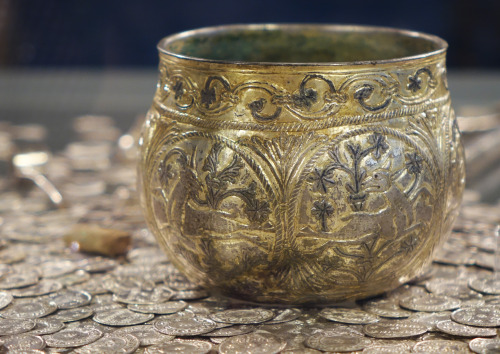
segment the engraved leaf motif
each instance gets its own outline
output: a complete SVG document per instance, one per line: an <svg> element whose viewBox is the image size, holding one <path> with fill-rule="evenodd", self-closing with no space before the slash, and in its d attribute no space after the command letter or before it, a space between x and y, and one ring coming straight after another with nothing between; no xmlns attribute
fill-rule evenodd
<svg viewBox="0 0 500 354"><path fill-rule="evenodd" d="M244 166L241 160L237 155L233 155L233 158L230 164L221 171L218 176L219 180L223 182L227 182L234 183L239 175L240 171Z"/></svg>
<svg viewBox="0 0 500 354"><path fill-rule="evenodd" d="M203 171L206 171L212 173L210 174L215 174L217 171L217 167L218 163L219 155L222 149L222 145L219 143L215 143L212 147L208 155L202 168Z"/></svg>
<svg viewBox="0 0 500 354"><path fill-rule="evenodd" d="M379 160L382 155L389 149L389 146L386 141L385 136L384 136L379 133L375 133L368 137L368 141L374 150L372 155L376 158L375 159Z"/></svg>
<svg viewBox="0 0 500 354"><path fill-rule="evenodd" d="M315 167L314 170L308 178L307 177L308 182L313 183L313 191L319 191L325 194L328 190L328 187L337 184L333 179L333 169L326 168L321 170Z"/></svg>

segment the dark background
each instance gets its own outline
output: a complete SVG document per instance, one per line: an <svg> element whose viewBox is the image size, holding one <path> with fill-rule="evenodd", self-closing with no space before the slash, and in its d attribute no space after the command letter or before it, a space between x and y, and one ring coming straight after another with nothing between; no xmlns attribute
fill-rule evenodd
<svg viewBox="0 0 500 354"><path fill-rule="evenodd" d="M354 0L337 1L329 0L314 1L306 0L297 1L287 0L268 1L232 0L202 0L150 1L128 0L117 1L95 0L0 0L0 68L19 67L87 67L98 68L121 67L153 67L157 65L156 43L163 37L172 33L205 26L233 23L265 23L298 22L368 24L403 28L431 33L442 37L450 43L448 66L455 69L470 68L494 69L500 67L500 0L382 0L376 1Z"/></svg>

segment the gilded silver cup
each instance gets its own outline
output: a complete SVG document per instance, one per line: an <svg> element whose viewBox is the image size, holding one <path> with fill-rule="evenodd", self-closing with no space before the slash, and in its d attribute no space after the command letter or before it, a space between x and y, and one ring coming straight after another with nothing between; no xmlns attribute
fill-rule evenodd
<svg viewBox="0 0 500 354"><path fill-rule="evenodd" d="M139 188L148 225L171 260L188 278L220 294L254 302L291 304L324 303L367 297L390 290L420 274L431 263L434 252L449 234L459 206L464 186L464 159L458 127L450 102L445 66L446 42L435 36L396 29L356 26L313 25L235 25L201 29L167 37L159 43L160 75L156 93L143 130L139 171Z"/></svg>

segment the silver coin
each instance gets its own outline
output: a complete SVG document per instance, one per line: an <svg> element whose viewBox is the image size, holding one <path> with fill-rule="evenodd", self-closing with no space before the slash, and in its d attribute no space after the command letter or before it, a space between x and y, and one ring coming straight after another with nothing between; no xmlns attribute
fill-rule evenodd
<svg viewBox="0 0 500 354"><path fill-rule="evenodd" d="M0 321L0 336L13 335L25 333L33 329L36 325L35 321L31 320L6 319L1 318Z"/></svg>
<svg viewBox="0 0 500 354"><path fill-rule="evenodd" d="M452 310L456 309L460 307L461 301L457 299L451 297L432 294L428 294L428 295L416 297L408 297L401 299L399 303L401 307L412 310L417 311L428 312L432 312Z"/></svg>
<svg viewBox="0 0 500 354"><path fill-rule="evenodd" d="M261 331L251 333L232 337L231 337L223 341L219 346L219 353L224 354L229 354L246 353L250 354L254 353L265 354L278 353L285 348L286 342L282 341L277 337L269 332Z"/></svg>
<svg viewBox="0 0 500 354"><path fill-rule="evenodd" d="M170 289L164 286L154 287L151 289L133 288L125 290L120 290L119 292L115 292L113 296L113 300L119 302L130 304L139 304L144 305L155 304L167 301L174 295L174 292Z"/></svg>
<svg viewBox="0 0 500 354"><path fill-rule="evenodd" d="M53 278L61 276L72 272L76 270L76 266L74 262L67 260L61 260L57 261L50 261L40 264L41 271L43 278Z"/></svg>
<svg viewBox="0 0 500 354"><path fill-rule="evenodd" d="M380 320L378 316L367 312L355 309L339 308L324 308L319 312L319 316L331 321L343 323L348 324L369 324L378 322Z"/></svg>
<svg viewBox="0 0 500 354"><path fill-rule="evenodd" d="M306 346L315 349L323 351L332 352L346 352L359 351L372 344L371 340L362 336L356 336L332 335L325 333L316 333L308 338L305 342Z"/></svg>
<svg viewBox="0 0 500 354"><path fill-rule="evenodd" d="M455 322L451 320L437 322L436 326L439 330L445 333L456 336L467 337L489 337L497 335L496 329L492 328L476 327L463 324Z"/></svg>
<svg viewBox="0 0 500 354"><path fill-rule="evenodd" d="M0 289L11 289L24 287L33 285L37 283L39 279L39 273L35 271L28 271L21 273L11 273L6 275L0 279Z"/></svg>
<svg viewBox="0 0 500 354"><path fill-rule="evenodd" d="M210 294L207 290L203 289L196 289L192 290L188 290L176 291L172 297L171 300L195 300L205 298L209 296L210 296Z"/></svg>
<svg viewBox="0 0 500 354"><path fill-rule="evenodd" d="M26 287L15 289L11 289L10 292L14 297L32 297L44 295L56 292L62 289L62 284L56 281L48 279L42 279L41 281L34 285Z"/></svg>
<svg viewBox="0 0 500 354"><path fill-rule="evenodd" d="M436 326L438 322L448 320L451 318L451 312L447 311L441 312L417 312L411 315L409 318L410 321L415 321L427 326L429 331L438 331Z"/></svg>
<svg viewBox="0 0 500 354"><path fill-rule="evenodd" d="M232 325L228 327L219 328L207 333L203 334L200 335L202 336L215 337L230 337L249 333L255 330L255 327L251 325Z"/></svg>
<svg viewBox="0 0 500 354"><path fill-rule="evenodd" d="M367 354L397 354L410 353L411 351L411 347L405 344L397 343L393 343L395 344L381 345L375 344L375 345L367 347L363 349L362 353Z"/></svg>
<svg viewBox="0 0 500 354"><path fill-rule="evenodd" d="M475 257L475 264L480 267L490 269L494 270L495 266L495 256L496 255L483 252L478 252L478 253Z"/></svg>
<svg viewBox="0 0 500 354"><path fill-rule="evenodd" d="M160 314L172 314L180 311L186 308L189 305L183 301L167 301L167 302L155 304L128 304L127 308L135 312L147 313Z"/></svg>
<svg viewBox="0 0 500 354"><path fill-rule="evenodd" d="M102 257L90 257L92 258L87 258L76 264L77 268L85 271L90 273L103 272L111 270L115 268L119 264L116 260L108 258Z"/></svg>
<svg viewBox="0 0 500 354"><path fill-rule="evenodd" d="M26 253L22 250L18 248L7 247L9 248L5 249L4 249L0 251L0 264L10 264L17 263L23 261L26 257Z"/></svg>
<svg viewBox="0 0 500 354"><path fill-rule="evenodd" d="M13 299L13 296L8 292L0 291L0 309L4 308L5 307L11 303Z"/></svg>
<svg viewBox="0 0 500 354"><path fill-rule="evenodd" d="M90 308L96 313L107 311L113 309L119 308L123 308L125 307L121 304L113 302L105 302L101 303L97 303L89 305Z"/></svg>
<svg viewBox="0 0 500 354"><path fill-rule="evenodd" d="M471 340L469 343L469 347L473 352L481 354L494 353L500 353L500 339L498 338L493 338L489 339L483 338L478 338Z"/></svg>
<svg viewBox="0 0 500 354"><path fill-rule="evenodd" d="M115 294L123 293L128 292L132 289L139 289L143 291L153 291L156 286L155 282L149 280L139 275L131 276L109 276L109 275L102 278L104 287Z"/></svg>
<svg viewBox="0 0 500 354"><path fill-rule="evenodd" d="M127 354L132 353L139 347L140 343L139 339L134 336L130 334L122 334L118 335L113 333L109 335L105 335L96 341L92 343L76 349L75 353L83 354L102 353L120 353Z"/></svg>
<svg viewBox="0 0 500 354"><path fill-rule="evenodd" d="M268 309L258 308L252 308L250 309L231 309L211 314L210 317L213 321L219 322L235 324L256 324L265 322L270 320L274 318L275 316L274 312Z"/></svg>
<svg viewBox="0 0 500 354"><path fill-rule="evenodd" d="M485 305L490 306L496 306L500 305L500 296L494 295L487 295L483 298L485 301Z"/></svg>
<svg viewBox="0 0 500 354"><path fill-rule="evenodd" d="M42 319L38 319L34 320L36 324L34 328L28 333L31 335L43 335L55 333L64 328L64 323L58 320L49 318L40 318Z"/></svg>
<svg viewBox="0 0 500 354"><path fill-rule="evenodd" d="M500 326L500 306L495 306L489 305L487 306L477 307L460 309L453 312L451 318L455 321L459 323L473 326L484 327L495 327Z"/></svg>
<svg viewBox="0 0 500 354"><path fill-rule="evenodd" d="M178 314L169 315L161 317L153 323L154 329L165 334L179 336L192 336L210 332L216 328L216 323L209 319L202 317L176 313Z"/></svg>
<svg viewBox="0 0 500 354"><path fill-rule="evenodd" d="M391 299L380 299L378 300L374 300L368 302L363 305L363 309L368 312L385 318L406 318L408 317L413 313L403 309L399 306L398 302Z"/></svg>
<svg viewBox="0 0 500 354"><path fill-rule="evenodd" d="M88 306L84 306L86 307L72 308L74 309L58 310L55 314L50 317L51 319L63 322L72 322L81 320L89 317L94 314L94 310Z"/></svg>
<svg viewBox="0 0 500 354"><path fill-rule="evenodd" d="M3 343L3 347L5 347L8 351L13 353L16 352L25 352L31 350L40 350L46 347L45 341L41 337L27 334L23 334L21 335L14 335L7 337L2 338Z"/></svg>
<svg viewBox="0 0 500 354"><path fill-rule="evenodd" d="M169 274L168 273L164 281L167 286L172 289L176 291L195 290L200 288L198 284L193 283L189 280L182 274L178 272L173 272Z"/></svg>
<svg viewBox="0 0 500 354"><path fill-rule="evenodd" d="M213 345L209 341L195 340L178 339L171 341L152 346L145 349L144 354L160 354L175 353L198 354L204 354L209 353L212 349Z"/></svg>
<svg viewBox="0 0 500 354"><path fill-rule="evenodd" d="M56 311L57 307L53 304L47 300L35 299L37 300L25 301L21 302L17 301L13 302L7 307L0 311L0 315L4 318L15 319L34 319L43 317L48 315Z"/></svg>
<svg viewBox="0 0 500 354"><path fill-rule="evenodd" d="M103 333L96 328L86 327L78 327L76 328L67 328L53 334L42 336L46 343L48 347L64 348L68 348L77 347L85 345L92 343L102 337Z"/></svg>
<svg viewBox="0 0 500 354"><path fill-rule="evenodd" d="M210 313L222 311L226 310L228 304L222 301L210 301L206 300L197 302L195 301L190 302L185 311L190 311L196 314L209 315Z"/></svg>
<svg viewBox="0 0 500 354"><path fill-rule="evenodd" d="M385 320L372 324L365 325L363 328L363 332L367 335L371 337L378 338L400 338L411 337L423 334L428 330L426 326L417 322L410 321L410 320L405 319L403 320Z"/></svg>
<svg viewBox="0 0 500 354"><path fill-rule="evenodd" d="M137 325L135 326L131 326L118 328L114 333L118 335L119 334L130 334L138 338L140 342L140 346L147 346L154 345L173 340L175 336L163 334L155 330L152 325Z"/></svg>
<svg viewBox="0 0 500 354"><path fill-rule="evenodd" d="M500 277L493 275L492 277L484 278L479 278L471 280L469 283L470 288L482 293L494 295L500 295Z"/></svg>
<svg viewBox="0 0 500 354"><path fill-rule="evenodd" d="M412 348L413 352L436 353L469 353L469 347L466 343L458 341L446 340L429 340L418 343Z"/></svg>
<svg viewBox="0 0 500 354"><path fill-rule="evenodd" d="M140 324L148 321L154 318L154 314L146 314L134 312L124 308L116 308L105 311L96 313L93 318L94 321L105 325L112 326L128 326Z"/></svg>
<svg viewBox="0 0 500 354"><path fill-rule="evenodd" d="M70 290L77 291L84 291L92 295L104 294L109 292L109 290L108 289L104 287L104 285L102 277L98 277L94 276L87 281L66 287Z"/></svg>
<svg viewBox="0 0 500 354"><path fill-rule="evenodd" d="M426 283L426 289L432 293L436 295L440 295L453 297L462 301L462 306L464 301L469 301L475 299L481 299L482 295L468 287L468 280L462 280L442 278L436 278L431 280Z"/></svg>
<svg viewBox="0 0 500 354"><path fill-rule="evenodd" d="M119 278L126 277L138 278L155 283L164 281L165 277L169 272L172 265L166 264L151 263L146 264L142 263L140 264L135 263L131 264L125 264L118 267L113 271L113 275Z"/></svg>
<svg viewBox="0 0 500 354"><path fill-rule="evenodd" d="M292 321L298 318L302 313L303 312L299 309L295 308L289 308L285 309L276 310L275 315L273 319L266 322L266 324L275 324Z"/></svg>
<svg viewBox="0 0 500 354"><path fill-rule="evenodd" d="M82 283L88 281L90 278L90 274L87 272L83 270L75 270L77 271L67 274L58 277L54 279L64 286L69 286Z"/></svg>
<svg viewBox="0 0 500 354"><path fill-rule="evenodd" d="M50 295L49 298L60 310L66 309L70 309L79 307L87 305L91 302L92 296L88 293L83 291L68 290Z"/></svg>

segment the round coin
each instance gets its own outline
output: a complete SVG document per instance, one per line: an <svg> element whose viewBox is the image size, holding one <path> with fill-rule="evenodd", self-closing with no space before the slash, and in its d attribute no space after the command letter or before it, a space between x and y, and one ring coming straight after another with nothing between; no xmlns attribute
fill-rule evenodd
<svg viewBox="0 0 500 354"><path fill-rule="evenodd" d="M155 330L152 325L138 325L134 326L122 327L113 332L118 335L125 334L130 334L138 338L140 342L140 346L149 346L158 344L172 340L176 337L174 336L163 334Z"/></svg>
<svg viewBox="0 0 500 354"><path fill-rule="evenodd" d="M15 289L10 290L10 293L15 297L32 297L44 295L48 294L53 293L62 289L62 284L56 281L47 279L44 279L34 285L26 287Z"/></svg>
<svg viewBox="0 0 500 354"><path fill-rule="evenodd" d="M40 335L51 334L56 332L60 330L65 327L64 323L55 319L46 318L42 318L40 319L36 319L35 321L36 325L35 326L29 333L31 335Z"/></svg>
<svg viewBox="0 0 500 354"><path fill-rule="evenodd" d="M277 310L273 319L266 322L266 324L275 324L287 322L292 321L298 318L302 313L303 312L299 309L295 308L289 308L285 309Z"/></svg>
<svg viewBox="0 0 500 354"><path fill-rule="evenodd" d="M64 286L70 286L88 281L90 278L90 274L87 272L83 270L76 270L75 272L67 274L64 275L56 278L55 280L62 284Z"/></svg>
<svg viewBox="0 0 500 354"><path fill-rule="evenodd" d="M472 279L469 283L470 288L482 293L493 295L500 295L500 277L493 275L493 277Z"/></svg>
<svg viewBox="0 0 500 354"><path fill-rule="evenodd" d="M210 332L217 327L215 322L206 318L198 316L192 316L184 314L175 314L171 315L168 315L158 319L153 323L154 329L160 332L160 333L177 336L192 336Z"/></svg>
<svg viewBox="0 0 500 354"><path fill-rule="evenodd" d="M88 293L84 291L67 290L65 291L50 295L49 298L60 310L66 309L70 309L79 307L87 305L91 302L92 296Z"/></svg>
<svg viewBox="0 0 500 354"><path fill-rule="evenodd" d="M274 312L270 310L261 308L253 308L249 309L232 309L226 310L211 314L210 317L213 321L219 322L235 324L256 324L265 322L270 320L274 318L275 316Z"/></svg>
<svg viewBox="0 0 500 354"><path fill-rule="evenodd" d="M452 313L451 318L455 321L459 323L468 325L472 326L485 327L496 327L500 326L500 306L496 306L488 305L490 306L475 307L471 307L457 310Z"/></svg>
<svg viewBox="0 0 500 354"><path fill-rule="evenodd" d="M388 345L378 345L370 346L365 348L362 353L365 354L397 354L410 353L411 347L405 344L392 344Z"/></svg>
<svg viewBox="0 0 500 354"><path fill-rule="evenodd" d="M0 279L0 289L11 289L24 287L33 285L37 283L39 279L39 273L35 271L28 271L20 273L11 273L6 275Z"/></svg>
<svg viewBox="0 0 500 354"><path fill-rule="evenodd" d="M230 337L249 333L256 329L255 328L255 327L251 325L232 325L232 326L221 328L216 329L210 332L203 334L200 335L202 336L215 337Z"/></svg>
<svg viewBox="0 0 500 354"><path fill-rule="evenodd" d="M384 339L395 338L402 338L415 336L423 334L427 332L427 326L419 323L405 319L403 320L385 320L372 324L365 325L363 328L363 332L367 335L371 337Z"/></svg>
<svg viewBox="0 0 500 354"><path fill-rule="evenodd" d="M378 322L380 320L378 316L361 310L352 309L344 308L324 308L319 312L319 316L331 321L343 323L348 324L369 324Z"/></svg>
<svg viewBox="0 0 500 354"><path fill-rule="evenodd" d="M425 286L428 291L436 295L450 296L461 300L464 299L481 298L481 294L478 293L470 288L469 288L467 280L460 280L453 278L441 278L437 277L427 282Z"/></svg>
<svg viewBox="0 0 500 354"><path fill-rule="evenodd" d="M69 348L82 346L93 342L100 338L103 334L99 329L94 328L90 327L82 327L68 328L53 334L42 336L48 347L65 348Z"/></svg>
<svg viewBox="0 0 500 354"><path fill-rule="evenodd" d="M160 286L158 287L154 287L150 289L136 288L132 288L114 293L113 298L114 301L121 302L129 304L155 304L167 301L174 295L174 292L170 289L164 286Z"/></svg>
<svg viewBox="0 0 500 354"><path fill-rule="evenodd" d="M18 302L14 302L4 309L0 311L0 315L4 318L15 319L34 319L38 318L43 317L56 311L57 307L49 301L45 300L38 299L29 301Z"/></svg>
<svg viewBox="0 0 500 354"><path fill-rule="evenodd" d="M210 295L208 291L204 289L190 289L192 290L188 290L176 291L172 297L171 300L195 300L205 298L209 296Z"/></svg>
<svg viewBox="0 0 500 354"><path fill-rule="evenodd" d="M406 310L402 309L396 301L387 299L381 299L379 300L369 301L363 305L363 309L368 312L386 318L406 318L408 317L413 313Z"/></svg>
<svg viewBox="0 0 500 354"><path fill-rule="evenodd" d="M201 354L205 354L211 351L213 346L209 341L177 339L175 340L163 343L146 348L144 352L146 354L157 354L178 353Z"/></svg>
<svg viewBox="0 0 500 354"><path fill-rule="evenodd" d="M60 310L49 318L63 322L71 322L76 321L87 318L93 315L94 311L90 307L86 306L82 307L64 310Z"/></svg>
<svg viewBox="0 0 500 354"><path fill-rule="evenodd" d="M436 326L439 330L445 333L456 336L467 337L489 337L497 335L496 329L492 328L475 327L455 322L451 320L437 322Z"/></svg>
<svg viewBox="0 0 500 354"><path fill-rule="evenodd" d="M306 346L315 349L328 352L347 352L358 351L362 350L368 346L372 344L372 341L366 337L354 335L352 336L343 336L331 335L327 333L321 333L321 332L313 335L308 338L305 342Z"/></svg>
<svg viewBox="0 0 500 354"><path fill-rule="evenodd" d="M92 343L79 348L75 350L75 353L83 354L102 353L120 353L127 354L132 353L139 347L140 343L139 339L131 334L125 334L117 335L113 333L113 334L103 336L103 337Z"/></svg>
<svg viewBox="0 0 500 354"><path fill-rule="evenodd" d="M154 318L154 314L146 314L134 312L124 308L116 308L96 313L93 318L94 321L105 325L114 326L128 326L140 324L148 321Z"/></svg>
<svg viewBox="0 0 500 354"><path fill-rule="evenodd" d="M469 353L469 347L466 343L458 341L448 340L428 340L416 344L412 349L413 352L434 353L463 353L461 354Z"/></svg>
<svg viewBox="0 0 500 354"><path fill-rule="evenodd" d="M451 312L447 311L442 312L417 312L411 315L409 318L410 321L415 321L427 326L429 331L438 331L436 324L441 321L449 320L451 317Z"/></svg>
<svg viewBox="0 0 500 354"><path fill-rule="evenodd" d="M452 310L456 309L460 307L461 301L457 299L446 296L432 294L427 295L415 297L411 296L403 298L399 301L400 306L410 310L426 312L434 312L441 311Z"/></svg>
<svg viewBox="0 0 500 354"><path fill-rule="evenodd" d="M53 278L61 276L72 272L76 270L76 266L74 262L67 260L59 260L57 261L51 261L45 262L40 265L42 276L45 278Z"/></svg>
<svg viewBox="0 0 500 354"><path fill-rule="evenodd" d="M0 309L4 308L5 307L11 303L13 299L13 297L10 293L2 291L0 291Z"/></svg>
<svg viewBox="0 0 500 354"><path fill-rule="evenodd" d="M469 347L473 352L481 354L494 353L500 353L500 339L498 338L493 338L489 339L483 338L478 338L471 340L469 343Z"/></svg>
<svg viewBox="0 0 500 354"><path fill-rule="evenodd" d="M2 338L3 346L7 349L9 353L20 352L20 353L25 352L31 350L42 350L45 346L45 341L41 337L27 334L20 335L14 335L7 337Z"/></svg>
<svg viewBox="0 0 500 354"><path fill-rule="evenodd" d="M116 260L108 258L100 257L94 257L92 258L87 258L81 261L77 264L77 268L85 271L90 273L103 272L114 269L118 264Z"/></svg>
<svg viewBox="0 0 500 354"><path fill-rule="evenodd" d="M5 319L0 319L0 336L14 335L27 332L34 328L36 325L35 321L31 320L6 319Z"/></svg>
<svg viewBox="0 0 500 354"><path fill-rule="evenodd" d="M256 353L257 354L277 353L284 349L286 345L286 342L282 341L277 337L269 332L261 331L251 333L232 337L231 337L223 341L219 346L219 353L224 354L237 354L241 353L250 354Z"/></svg>
<svg viewBox="0 0 500 354"><path fill-rule="evenodd" d="M189 305L183 301L167 301L167 302L155 304L128 304L127 308L135 312L147 313L160 314L172 314L180 311L186 308Z"/></svg>
<svg viewBox="0 0 500 354"><path fill-rule="evenodd" d="M180 273L176 272L171 272L173 273L168 274L165 279L164 281L167 286L172 289L176 291L194 290L199 288L199 285L195 284L188 280L185 276Z"/></svg>

